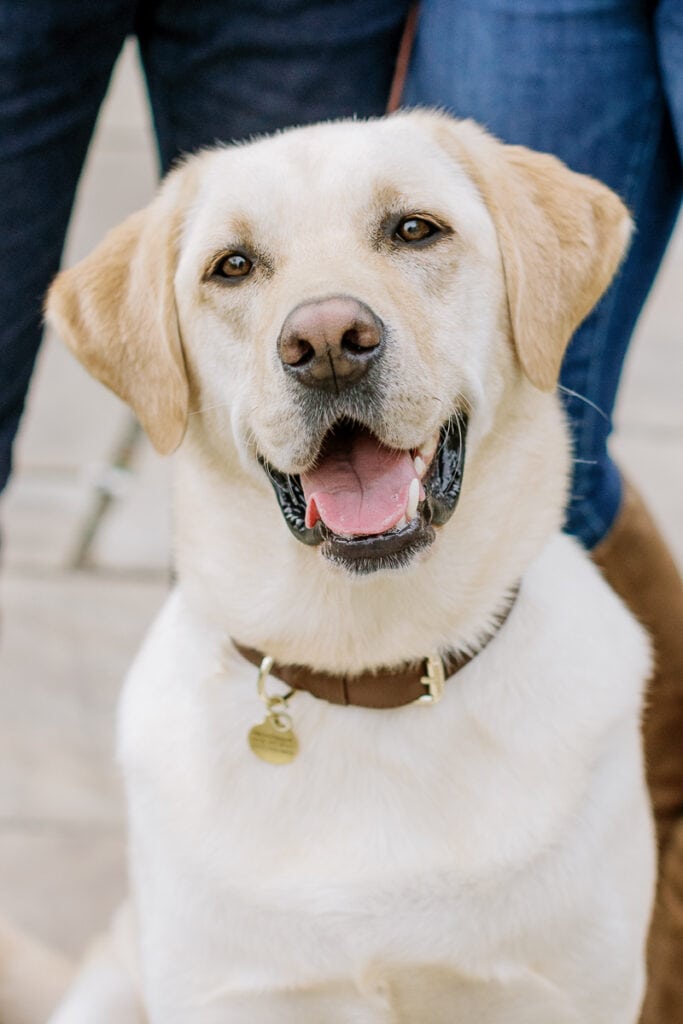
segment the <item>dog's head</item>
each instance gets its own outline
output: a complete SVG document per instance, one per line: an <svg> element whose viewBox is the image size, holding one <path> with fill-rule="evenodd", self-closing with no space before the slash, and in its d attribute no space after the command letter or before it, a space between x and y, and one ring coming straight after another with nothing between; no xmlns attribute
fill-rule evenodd
<svg viewBox="0 0 683 1024"><path fill-rule="evenodd" d="M496 408L507 388L554 390L566 342L607 286L622 256L630 230L630 218L618 198L600 183L573 173L552 157L500 144L473 124L416 112L370 123L342 122L295 130L251 144L207 151L171 173L153 204L118 227L84 262L58 276L48 298L48 317L90 371L132 405L159 452L170 452L180 444L188 425L226 466L251 466L254 487L271 487L293 536L355 573L406 564L430 543L454 510L460 490L468 429L473 447L494 423Z"/></svg>

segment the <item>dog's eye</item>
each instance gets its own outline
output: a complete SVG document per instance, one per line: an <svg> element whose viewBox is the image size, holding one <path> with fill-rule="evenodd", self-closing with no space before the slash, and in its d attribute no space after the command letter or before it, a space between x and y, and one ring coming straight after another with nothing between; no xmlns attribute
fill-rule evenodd
<svg viewBox="0 0 683 1024"><path fill-rule="evenodd" d="M395 237L404 242L411 243L420 242L440 232L439 226L432 222L422 217L416 216L409 216L402 219L397 226L394 233Z"/></svg>
<svg viewBox="0 0 683 1024"><path fill-rule="evenodd" d="M250 273L253 267L253 262L241 252L231 252L219 260L212 273L212 276L229 279L239 279L247 277Z"/></svg>

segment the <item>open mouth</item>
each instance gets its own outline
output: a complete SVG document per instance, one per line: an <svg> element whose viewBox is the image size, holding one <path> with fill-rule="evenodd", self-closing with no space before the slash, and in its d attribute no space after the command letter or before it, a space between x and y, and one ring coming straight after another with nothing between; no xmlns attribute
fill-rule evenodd
<svg viewBox="0 0 683 1024"><path fill-rule="evenodd" d="M285 521L296 538L305 544L322 546L322 555L354 573L369 573L380 569L404 567L418 551L428 548L435 538L434 527L445 523L454 512L460 492L464 465L467 418L456 412L434 436L415 449L399 450L387 447L368 428L347 419L339 420L325 435L313 468L301 475L283 474L263 460L262 464L272 484Z"/></svg>

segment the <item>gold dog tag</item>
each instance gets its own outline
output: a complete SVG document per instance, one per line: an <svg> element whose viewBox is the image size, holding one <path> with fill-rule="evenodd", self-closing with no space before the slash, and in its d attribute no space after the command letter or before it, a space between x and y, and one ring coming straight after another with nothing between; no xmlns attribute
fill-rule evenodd
<svg viewBox="0 0 683 1024"><path fill-rule="evenodd" d="M299 745L291 724L291 718L287 711L287 702L295 695L293 690L285 694L269 696L266 691L266 681L274 663L272 657L264 655L259 670L257 680L257 692L267 709L267 716L262 723L253 727L248 734L248 741L251 749L261 760L274 765L290 763L298 754Z"/></svg>
<svg viewBox="0 0 683 1024"><path fill-rule="evenodd" d="M248 738L251 749L261 760L274 765L288 764L297 756L299 748L298 740L291 727L291 722L288 715L281 713L270 713L262 723L253 727L249 733Z"/></svg>

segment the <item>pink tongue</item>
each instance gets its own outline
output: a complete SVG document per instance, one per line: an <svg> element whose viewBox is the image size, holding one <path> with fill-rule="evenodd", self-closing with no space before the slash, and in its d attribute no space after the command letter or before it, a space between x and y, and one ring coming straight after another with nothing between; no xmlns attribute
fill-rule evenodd
<svg viewBox="0 0 683 1024"><path fill-rule="evenodd" d="M359 433L352 440L350 450L332 452L324 457L317 468L301 476L306 503L306 526L311 529L320 518L333 533L351 536L381 534L394 527L405 513L410 482L417 477L410 452L393 450L382 446L378 440L367 434Z"/></svg>

